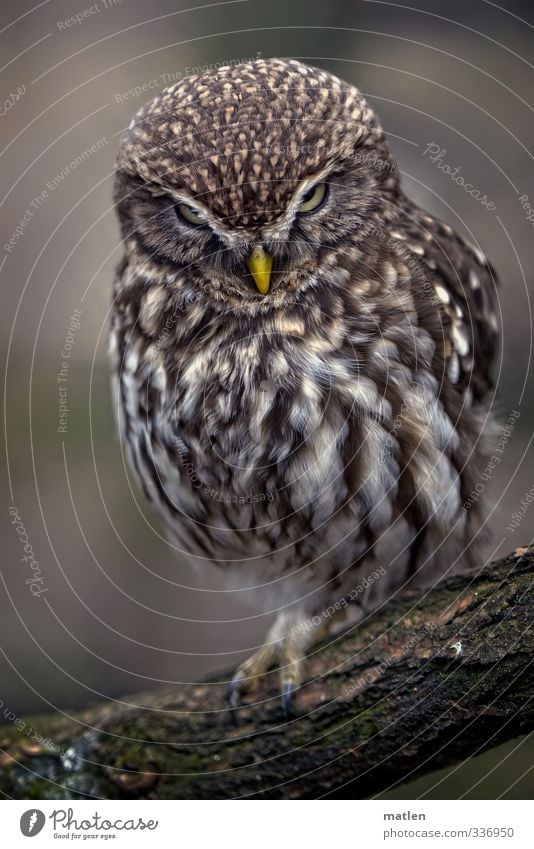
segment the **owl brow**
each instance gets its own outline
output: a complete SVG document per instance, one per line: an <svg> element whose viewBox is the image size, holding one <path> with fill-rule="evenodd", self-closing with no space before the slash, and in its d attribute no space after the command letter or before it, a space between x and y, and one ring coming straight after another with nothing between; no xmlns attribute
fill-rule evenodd
<svg viewBox="0 0 534 849"><path fill-rule="evenodd" d="M206 223L209 224L211 216L208 210L194 198L184 192L176 192L175 190L164 188L155 183L147 183L147 187L154 196L167 198L172 204L177 205L182 204L188 206L196 212L206 219Z"/></svg>
<svg viewBox="0 0 534 849"><path fill-rule="evenodd" d="M228 227L227 223L224 218L213 219L209 211L193 197L186 193L164 187L158 182L140 179L138 188L143 188L155 197L164 197L174 204L184 204L189 206L204 217L206 225L217 238L219 228L226 233L235 231L236 227ZM305 194L327 180L332 176L341 173L342 169L340 163L331 163L316 174L304 179L297 188L287 207L279 212L284 213L281 218L293 217L295 211Z"/></svg>

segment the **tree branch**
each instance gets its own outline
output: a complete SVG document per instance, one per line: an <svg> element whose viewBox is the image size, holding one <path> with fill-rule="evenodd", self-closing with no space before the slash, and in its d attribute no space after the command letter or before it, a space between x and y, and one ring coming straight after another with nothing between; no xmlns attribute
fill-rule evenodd
<svg viewBox="0 0 534 849"><path fill-rule="evenodd" d="M226 709L224 685L212 679L180 691L158 691L92 707L70 718L59 713L26 718L0 730L0 792L18 799L99 797L104 798L312 798L344 788L342 796L368 797L406 779L446 766L534 729L534 632L534 550L530 547L492 564L475 575L447 578L421 600L414 596L393 602L364 623L315 650L307 666L308 680L296 696L297 716L286 723L279 703L276 674L272 674L236 713ZM129 701L143 707L124 705Z"/></svg>

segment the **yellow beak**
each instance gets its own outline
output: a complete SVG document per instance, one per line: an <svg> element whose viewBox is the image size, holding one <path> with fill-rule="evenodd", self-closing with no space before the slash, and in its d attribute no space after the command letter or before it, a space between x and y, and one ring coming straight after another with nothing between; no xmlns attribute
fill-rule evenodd
<svg viewBox="0 0 534 849"><path fill-rule="evenodd" d="M253 278L260 293L264 295L269 291L271 270L273 262L273 257L267 254L261 246L255 246L252 250L247 263L249 270Z"/></svg>

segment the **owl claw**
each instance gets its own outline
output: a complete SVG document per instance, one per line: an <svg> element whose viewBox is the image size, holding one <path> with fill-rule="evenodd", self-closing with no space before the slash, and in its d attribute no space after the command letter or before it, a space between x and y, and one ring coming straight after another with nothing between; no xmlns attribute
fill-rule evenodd
<svg viewBox="0 0 534 849"><path fill-rule="evenodd" d="M294 683L286 681L281 684L281 695L282 705L285 717L287 720L291 719L294 715L293 695L294 689Z"/></svg>
<svg viewBox="0 0 534 849"><path fill-rule="evenodd" d="M241 703L240 682L240 678L237 673L228 684L226 694L226 699L228 708L233 710L239 707Z"/></svg>

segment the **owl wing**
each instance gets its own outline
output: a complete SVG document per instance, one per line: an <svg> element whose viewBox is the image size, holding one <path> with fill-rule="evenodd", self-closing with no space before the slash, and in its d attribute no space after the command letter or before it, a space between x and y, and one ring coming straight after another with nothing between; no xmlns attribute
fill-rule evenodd
<svg viewBox="0 0 534 849"><path fill-rule="evenodd" d="M462 239L449 225L413 206L409 217L409 224L404 230L409 245L430 272L435 295L440 307L443 329L443 358L449 379L461 390L472 393L474 402L482 401L494 385L491 366L499 341L498 305L497 294L498 279L494 269L479 248Z"/></svg>

